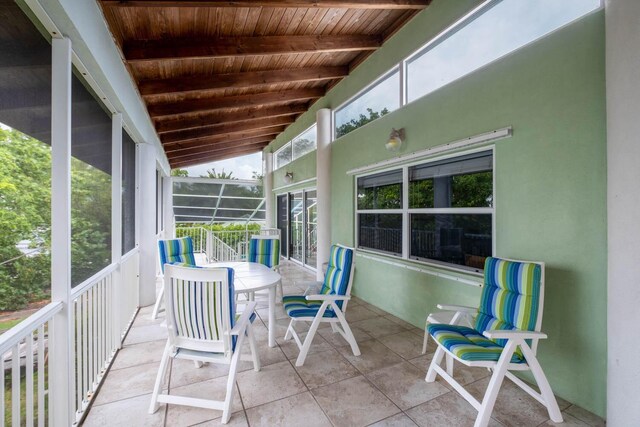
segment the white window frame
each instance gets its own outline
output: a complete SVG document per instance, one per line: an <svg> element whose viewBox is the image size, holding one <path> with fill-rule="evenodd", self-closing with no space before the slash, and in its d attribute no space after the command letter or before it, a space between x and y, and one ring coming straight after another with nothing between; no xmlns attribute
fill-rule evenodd
<svg viewBox="0 0 640 427"><path fill-rule="evenodd" d="M423 213L436 214L440 213L471 214L492 214L492 257L496 252L496 179L495 144L474 149L416 160L402 164L354 175L354 242L358 251L417 263L463 273L482 274L481 270L470 267L429 259L410 257L410 236L411 230L410 215ZM452 159L479 152L491 152L492 157L493 199L492 207L466 208L409 208L409 168L416 165L426 164L443 160ZM376 249L359 247L359 233L358 218L359 214L402 214L402 255ZM402 209L358 209L358 179L364 177L397 170L402 170L403 179L402 184Z"/></svg>
<svg viewBox="0 0 640 427"><path fill-rule="evenodd" d="M287 206L287 225L288 229L287 234L287 242L281 242L281 246L283 244L289 245L289 241L291 238L291 200L290 198L292 194L302 194L303 210L304 210L306 192L317 191L317 187L315 184L308 187L303 187L288 191L284 189L280 192L274 193L274 198L276 199L281 196L286 196ZM289 249L287 249L287 255L286 259L298 265L314 272L317 270L314 266L307 264L306 253L306 237L307 231L306 227L307 223L306 216L306 211L304 214L302 240L302 245L303 249L302 254L302 261L292 258Z"/></svg>
<svg viewBox="0 0 640 427"><path fill-rule="evenodd" d="M312 128L317 126L317 122L314 122L313 124L301 132L293 138L292 138L290 142L292 150L291 163L299 158L300 158L317 150L317 128L316 131L316 148L312 150L297 157L296 158L294 154L295 152L294 147L295 149L295 142L300 139L300 136L306 133L312 129Z"/></svg>
<svg viewBox="0 0 640 427"><path fill-rule="evenodd" d="M273 153L274 159L274 169L272 170L277 170L287 165L293 161L293 147L290 140L278 149ZM277 159L278 154L283 151L288 147L286 146L291 146L291 156L292 160L281 165L278 164Z"/></svg>

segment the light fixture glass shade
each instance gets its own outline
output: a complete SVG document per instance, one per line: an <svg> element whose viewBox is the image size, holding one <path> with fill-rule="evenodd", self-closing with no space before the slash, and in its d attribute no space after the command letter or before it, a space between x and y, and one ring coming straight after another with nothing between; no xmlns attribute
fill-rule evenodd
<svg viewBox="0 0 640 427"><path fill-rule="evenodd" d="M293 181L293 174L292 172L288 172L284 175L284 179L285 183L289 184L290 183Z"/></svg>
<svg viewBox="0 0 640 427"><path fill-rule="evenodd" d="M391 133L390 133L388 141L386 142L385 146L388 151L397 151L401 148L404 137L404 128L397 130L393 128Z"/></svg>

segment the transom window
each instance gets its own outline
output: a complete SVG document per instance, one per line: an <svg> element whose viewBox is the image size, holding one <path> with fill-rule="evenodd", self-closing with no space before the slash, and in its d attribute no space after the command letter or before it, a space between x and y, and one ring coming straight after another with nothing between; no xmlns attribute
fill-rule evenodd
<svg viewBox="0 0 640 427"><path fill-rule="evenodd" d="M494 192L493 181L493 150L486 150L440 160L427 162L383 172L357 177L356 219L357 243L360 249L376 251L408 259L452 265L478 271L483 269L485 258L492 255L493 239Z"/></svg>

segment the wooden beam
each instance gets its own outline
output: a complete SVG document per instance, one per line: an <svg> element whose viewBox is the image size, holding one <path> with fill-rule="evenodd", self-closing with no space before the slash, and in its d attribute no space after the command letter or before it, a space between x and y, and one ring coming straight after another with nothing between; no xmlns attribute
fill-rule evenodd
<svg viewBox="0 0 640 427"><path fill-rule="evenodd" d="M236 150L231 150L213 154L209 154L205 156L197 155L192 158L185 158L177 159L174 161L169 160L171 168L184 167L199 164L222 160L249 154L260 152L268 144L264 144L263 146L258 145L254 147Z"/></svg>
<svg viewBox="0 0 640 427"><path fill-rule="evenodd" d="M431 2L431 0L352 0L348 1L338 0L312 0L308 1L296 0L236 0L234 1L224 0L115 0L102 0L102 3L107 6L118 7L215 7L219 8L258 7L285 8L336 8L359 9L425 9Z"/></svg>
<svg viewBox="0 0 640 427"><path fill-rule="evenodd" d="M132 62L185 59L197 59L235 57L252 55L256 56L280 54L356 51L374 50L381 46L381 36L362 35L290 35L288 36L235 37L222 37L207 39L193 38L158 40L132 40L125 43L123 51L127 61Z"/></svg>
<svg viewBox="0 0 640 427"><path fill-rule="evenodd" d="M155 124L156 130L159 134L178 130L182 130L214 125L224 123L231 123L253 119L272 117L287 116L298 115L307 111L307 104L293 104L289 105L261 108L254 108L232 112L211 112L200 116L183 118L178 118L158 119ZM48 124L50 128L50 120Z"/></svg>
<svg viewBox="0 0 640 427"><path fill-rule="evenodd" d="M228 141L235 141L255 137L264 137L269 136L273 139L278 134L285 130L285 126L275 128L271 128L254 130L241 133L218 135L197 140L187 141L181 141L164 144L163 147L166 153L169 153L176 150L181 149L207 145Z"/></svg>
<svg viewBox="0 0 640 427"><path fill-rule="evenodd" d="M199 128L184 130L165 133L160 136L161 141L163 144L182 141L195 140L218 135L240 133L250 130L271 128L275 127L286 126L294 122L294 118L290 116L280 116L282 117L269 118L253 119L240 122L215 125Z"/></svg>
<svg viewBox="0 0 640 427"><path fill-rule="evenodd" d="M238 149L252 148L259 145L264 146L268 145L270 141L263 139L261 141L247 142L248 141L237 142L223 146L214 145L209 147L203 147L196 149L182 151L173 153L167 156L169 159L174 160L189 157L193 157L197 155L203 156L206 155L215 154L226 151L226 152Z"/></svg>
<svg viewBox="0 0 640 427"><path fill-rule="evenodd" d="M230 108L244 108L270 104L291 102L321 98L325 93L324 88L310 88L285 91L271 92L264 92L249 94L224 97L204 98L175 102L150 105L148 107L149 114L153 117L168 116L181 114Z"/></svg>
<svg viewBox="0 0 640 427"><path fill-rule="evenodd" d="M204 153L221 149L233 148L239 146L266 142L268 143L272 141L274 137L273 135L268 135L266 136L260 136L251 138L247 138L235 140L231 140L193 147L177 149L167 152L167 156L176 157L193 154Z"/></svg>
<svg viewBox="0 0 640 427"><path fill-rule="evenodd" d="M344 77L348 75L348 67L322 67L276 70L243 72L239 73L196 75L185 76L177 78L141 81L138 86L142 96L183 93L206 90L223 89L244 88L267 84L301 82L325 80L330 80Z"/></svg>

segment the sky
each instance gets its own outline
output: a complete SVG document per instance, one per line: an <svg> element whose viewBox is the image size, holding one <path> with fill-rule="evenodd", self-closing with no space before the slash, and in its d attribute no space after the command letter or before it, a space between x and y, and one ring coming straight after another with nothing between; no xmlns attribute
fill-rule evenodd
<svg viewBox="0 0 640 427"><path fill-rule="evenodd" d="M262 152L252 154L243 156L215 162L208 163L191 167L185 168L189 173L189 177L198 177L202 175L206 175L208 170L215 168L217 173L223 170L227 173L232 171L233 177L241 179L251 179L254 171L262 174Z"/></svg>

